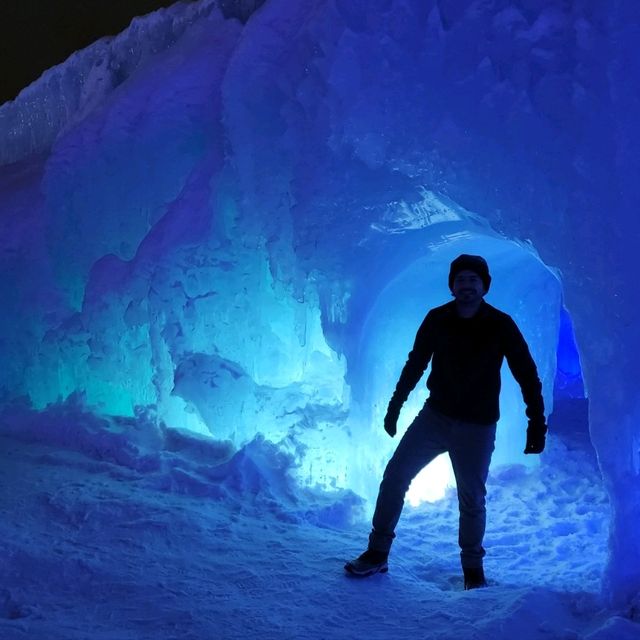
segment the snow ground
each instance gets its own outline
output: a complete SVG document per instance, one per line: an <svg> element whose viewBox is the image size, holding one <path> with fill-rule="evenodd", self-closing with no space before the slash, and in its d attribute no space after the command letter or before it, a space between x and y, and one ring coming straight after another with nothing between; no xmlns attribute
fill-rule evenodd
<svg viewBox="0 0 640 640"><path fill-rule="evenodd" d="M343 573L344 560L362 551L369 526L358 498L348 493L329 497L306 494L292 484L287 473L288 459L264 440L256 440L236 454L220 443L210 443L173 431L149 433L142 418L137 429L67 408L44 415L20 411L2 416L0 446L0 533L5 544L0 573L0 639L5 640L139 640L312 639L461 638L486 639L631 640L640 638L640 624L604 608L599 595L599 579L606 559L608 504L595 467L581 454L557 443L549 447L547 462L539 472L512 467L495 470L490 483L486 570L492 587L472 592L463 592L456 547L457 513L454 496L404 512L387 574L361 580Z"/></svg>

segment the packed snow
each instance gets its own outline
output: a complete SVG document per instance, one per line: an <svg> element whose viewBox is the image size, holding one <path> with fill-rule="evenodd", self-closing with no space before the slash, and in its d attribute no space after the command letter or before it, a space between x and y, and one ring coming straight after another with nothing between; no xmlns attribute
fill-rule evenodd
<svg viewBox="0 0 640 640"><path fill-rule="evenodd" d="M606 558L608 502L591 452L552 440L543 465L534 471L518 464L494 469L489 484L486 569L491 587L471 592L463 591L457 544L457 504L454 490L439 501L404 510L388 574L365 579L350 578L343 570L344 561L361 552L368 533L367 505L351 492L327 493L299 489L291 475L292 460L261 437L235 452L231 444L148 423L143 416L133 421L94 417L76 398L40 413L15 405L3 411L1 426L1 533L5 543L1 575L0 637L4 640L43 638L50 640L98 640L288 638L484 638L637 640L638 624L605 608L599 593L600 578Z"/></svg>

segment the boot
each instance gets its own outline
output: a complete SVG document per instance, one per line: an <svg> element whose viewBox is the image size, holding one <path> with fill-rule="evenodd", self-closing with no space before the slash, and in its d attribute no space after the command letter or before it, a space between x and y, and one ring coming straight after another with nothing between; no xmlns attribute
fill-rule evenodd
<svg viewBox="0 0 640 640"><path fill-rule="evenodd" d="M387 564L388 553L372 550L367 550L355 559L346 563L344 568L348 572L356 576L365 577L372 575L379 572L385 574L388 570L388 562Z"/></svg>
<svg viewBox="0 0 640 640"><path fill-rule="evenodd" d="M485 578L483 568L467 568L463 567L464 579L464 589L468 590L487 587L488 585Z"/></svg>

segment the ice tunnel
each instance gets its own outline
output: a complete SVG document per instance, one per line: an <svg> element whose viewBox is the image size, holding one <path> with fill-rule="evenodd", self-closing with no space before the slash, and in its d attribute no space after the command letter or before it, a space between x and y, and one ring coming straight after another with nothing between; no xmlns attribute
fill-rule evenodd
<svg viewBox="0 0 640 640"><path fill-rule="evenodd" d="M424 253L402 268L380 291L368 291L373 299L363 324L355 363L348 363L351 373L354 416L364 421L356 438L364 444L359 447L363 476L351 478L351 485L364 495L374 496L384 467L396 443L379 440L377 436L390 398L418 327L427 311L448 301L451 295L447 287L448 265L460 252L484 255L490 266L493 279L487 301L510 314L520 326L538 366L548 413L553 410L553 395L561 306L561 285L557 276L543 264L530 246L511 241L469 222L468 213L451 203L447 211L449 219L447 232L438 232L438 224L431 224L422 237L414 239ZM505 363L502 373L501 415L492 465L517 464L536 465L540 460L522 454L526 421L521 393ZM442 497L447 486L454 486L453 474L447 456L441 456L418 476L409 489L408 500L413 505ZM406 404L401 417L400 428L406 427L425 401L427 390L422 379ZM353 462L346 465L354 470Z"/></svg>
<svg viewBox="0 0 640 640"><path fill-rule="evenodd" d="M550 0L511 4L400 0L264 2L242 23L221 13L216 2L201 0L136 21L125 33L79 52L0 109L2 289L0 393L4 401L26 401L38 412L73 395L100 414L145 417L242 446L263 434L295 458L299 482L371 495L393 444L380 433L381 417L424 311L449 299L445 276L450 260L462 251L486 255L494 278L487 301L513 315L529 342L543 379L546 407L589 390L589 433L612 504L610 559L604 582L613 601L628 601L640 588L639 378L635 288L639 198L637 96L637 9L633 1L568 3ZM505 370L496 464L522 461L524 423L519 391ZM450 480L442 467L437 477L417 481L411 501L434 498ZM418 388L400 418L406 424L425 392Z"/></svg>

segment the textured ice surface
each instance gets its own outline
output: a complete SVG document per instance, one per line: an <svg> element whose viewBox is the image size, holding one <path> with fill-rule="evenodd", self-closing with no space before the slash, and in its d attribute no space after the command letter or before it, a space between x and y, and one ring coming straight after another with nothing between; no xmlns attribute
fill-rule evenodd
<svg viewBox="0 0 640 640"><path fill-rule="evenodd" d="M432 0L309 1L270 0L245 25L224 18L207 3L173 7L109 43L108 60L123 60L124 75L116 77L85 55L71 59L4 108L0 150L13 161L0 171L2 299L0 387L4 400L26 397L36 409L78 393L99 415L149 416L149 421L229 440L237 450L261 436L294 458L299 481L372 494L392 443L380 444L380 417L423 312L448 299L444 277L449 259L459 252L487 253L495 280L489 299L516 317L537 356L548 401L555 384L555 356L563 303L573 321L590 407L590 431L612 504L612 526L605 586L613 601L629 601L640 585L639 405L634 256L638 238L638 101L637 6L629 0L609 4L548 2L436 2ZM524 438L518 394L505 375L501 461L518 461ZM88 80L79 81L73 69L85 69Z"/></svg>

